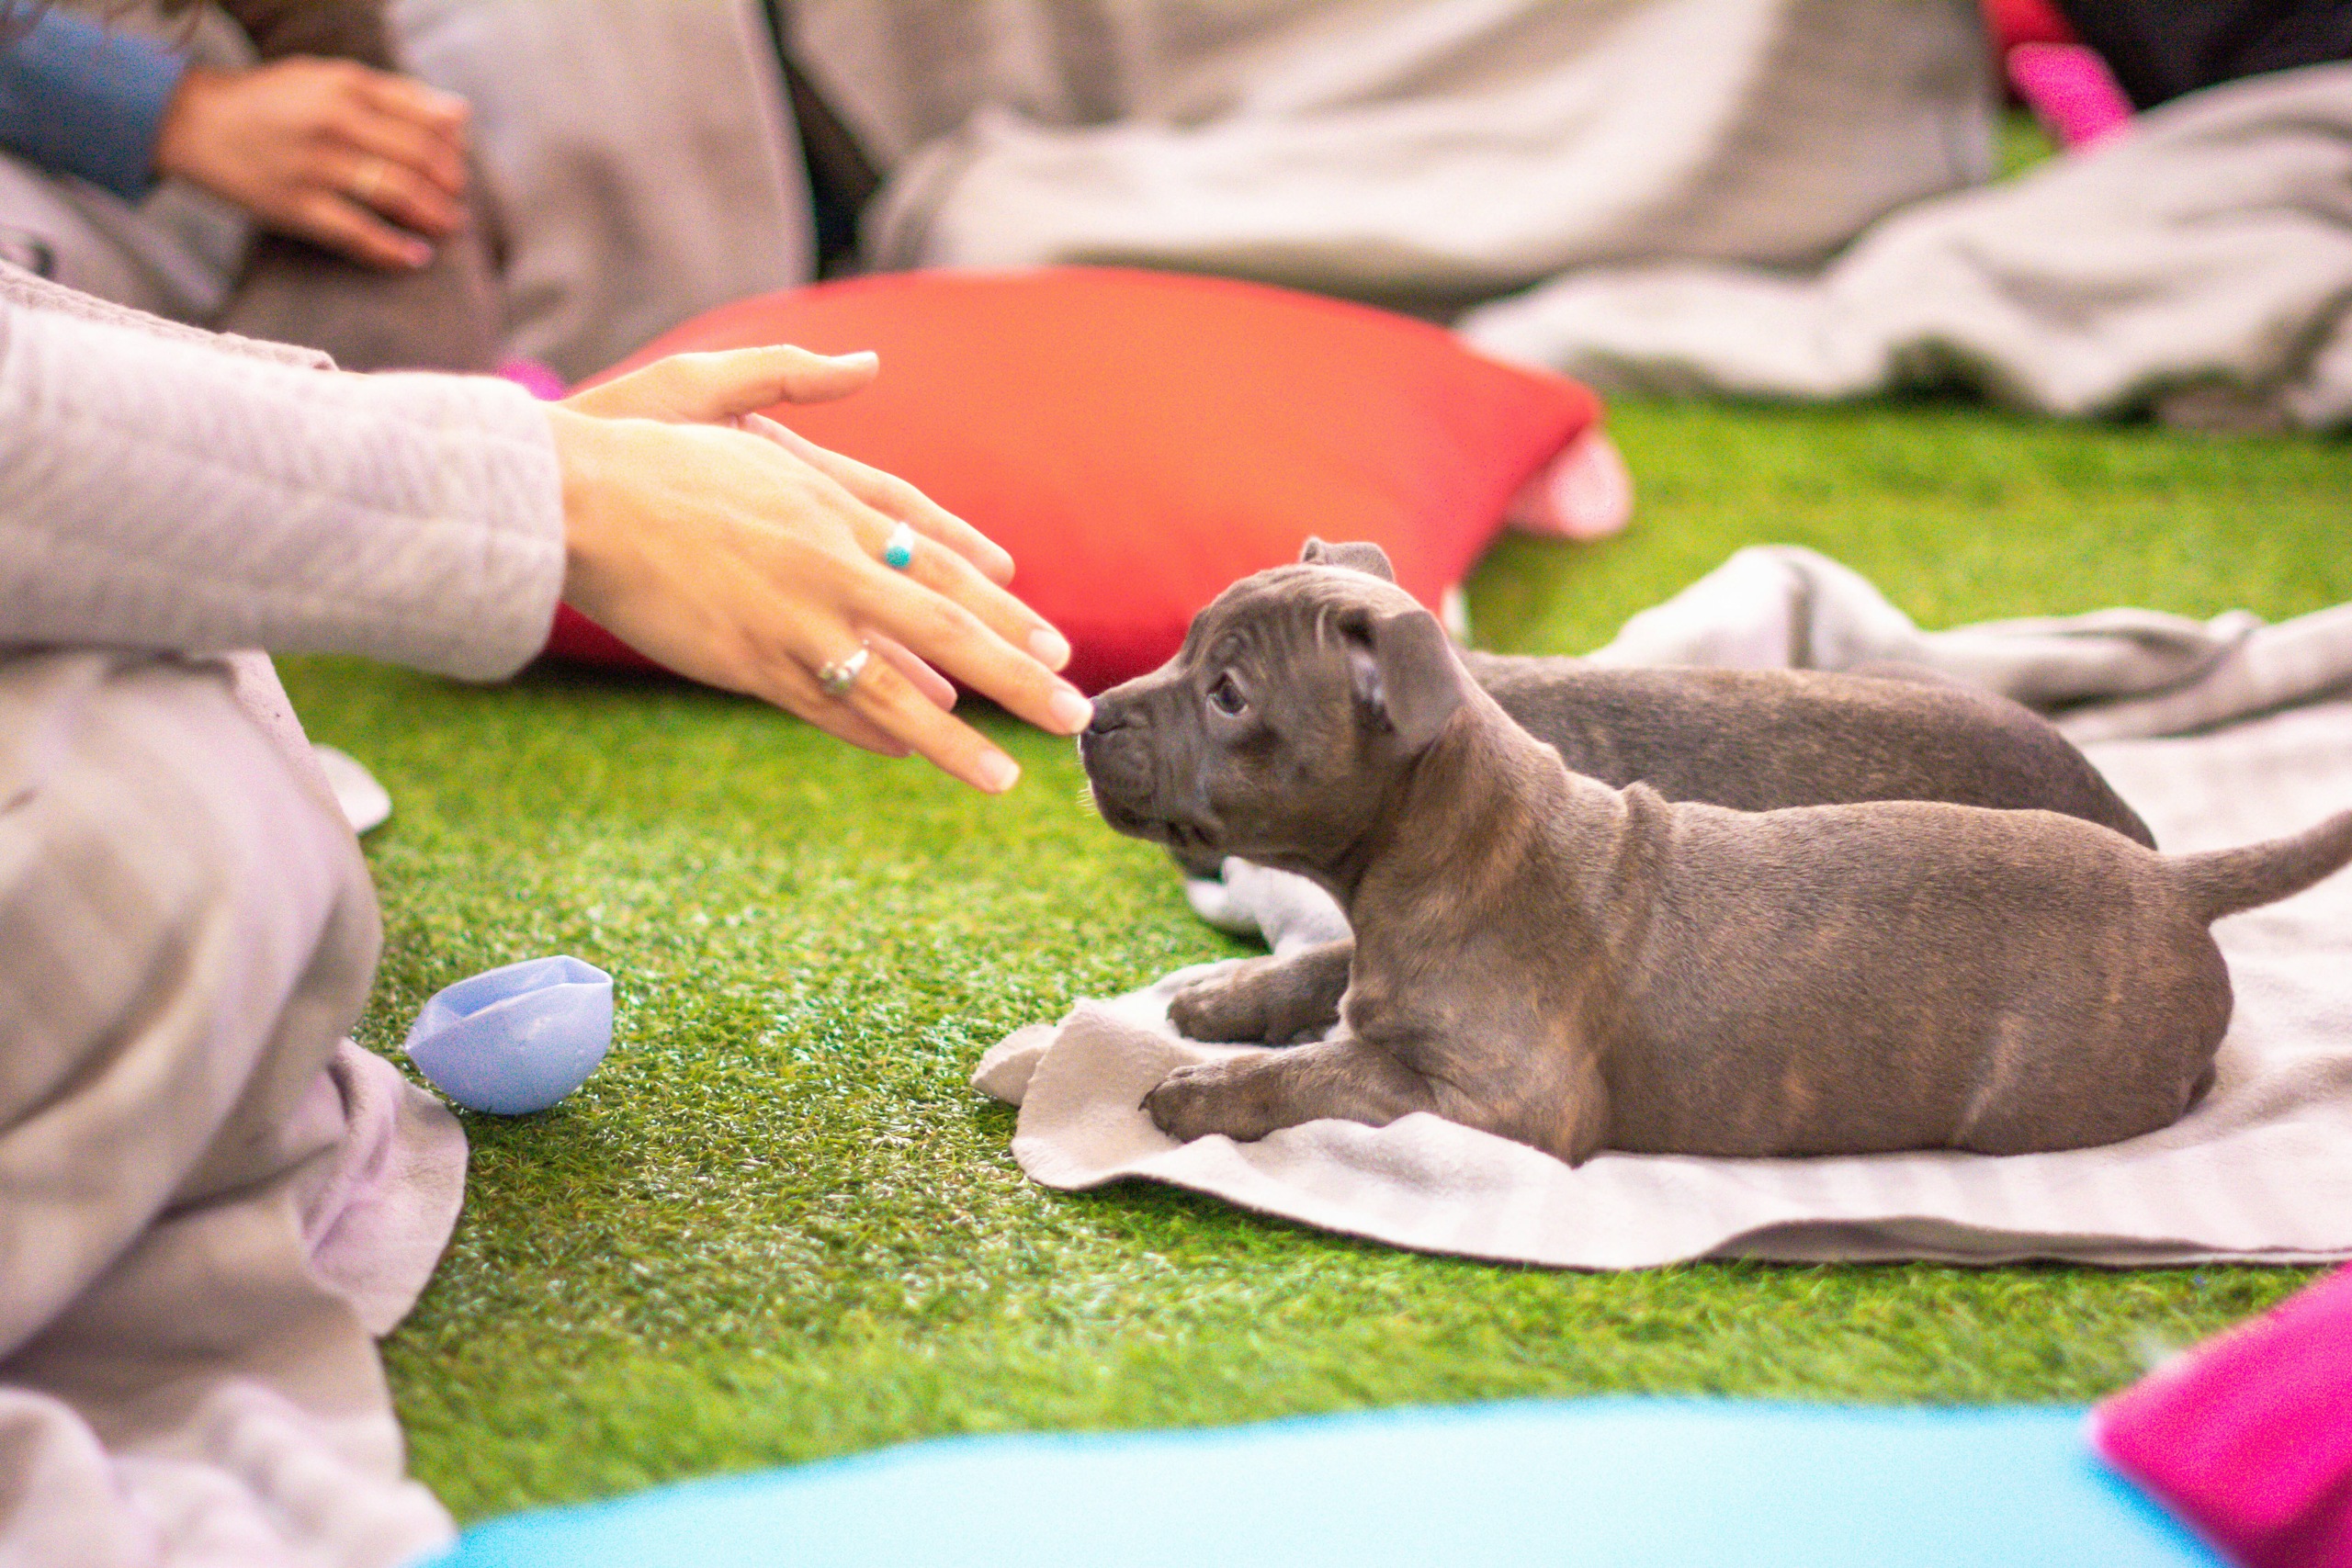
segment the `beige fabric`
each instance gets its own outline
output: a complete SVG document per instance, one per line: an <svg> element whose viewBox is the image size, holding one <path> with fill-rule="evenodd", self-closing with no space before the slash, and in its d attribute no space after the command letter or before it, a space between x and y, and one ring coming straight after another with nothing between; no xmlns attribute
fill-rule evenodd
<svg viewBox="0 0 2352 1568"><path fill-rule="evenodd" d="M429 1277L462 1197L464 1143L450 1112L344 1038L365 997L378 943L374 899L352 838L266 659L26 646L96 642L198 650L258 638L379 653L462 674L503 673L537 649L561 576L560 495L546 419L517 388L447 378L338 376L300 354L200 334L80 298L0 267L0 1563L374 1568L447 1540L447 1516L402 1473L401 1441L369 1337L399 1321Z"/></svg>
<svg viewBox="0 0 2352 1568"><path fill-rule="evenodd" d="M1474 312L1456 325L1473 344L1504 357L1555 367L1613 389L1814 400L1851 399L1908 386L1964 383L2006 404L2071 417L2149 411L2184 426L2340 428L2352 417L2352 63L2264 74L2186 96L2136 120L2130 130L1991 188L1921 204L1881 221L1815 277L1742 267L1635 265L1570 276Z"/></svg>
<svg viewBox="0 0 2352 1568"><path fill-rule="evenodd" d="M1556 1266L1616 1269L1717 1255L1802 1260L1917 1258L1974 1263L2040 1258L2117 1265L2223 1259L2303 1262L2352 1257L2352 872L2296 897L2217 924L2238 998L2213 1093L2176 1127L2105 1148L2007 1158L1938 1153L1871 1157L1746 1161L1604 1154L1574 1169L1533 1150L1421 1114L1381 1129L1318 1121L1246 1145L1217 1136L1178 1147L1139 1111L1142 1095L1171 1066L1229 1050L1180 1041L1164 1022L1165 996L1184 972L1113 1003L1084 1003L1062 1022L1018 1031L983 1058L975 1087L1022 1106L1013 1154L1034 1180L1069 1190L1135 1177L1166 1181L1303 1223L1425 1250ZM2197 736L2095 741L2087 752L2170 851L2222 847L2297 830L2352 804L2352 701L2323 701ZM1313 938L1322 913L1288 895L1295 879L1258 871L1231 886L1278 942ZM2345 653L2352 630L2340 614L2297 635Z"/></svg>
<svg viewBox="0 0 2352 1568"><path fill-rule="evenodd" d="M379 939L374 898L350 832L241 706L219 662L100 651L60 651L0 660L0 1562L92 1564L390 1565L448 1538L450 1522L427 1493L402 1478L401 1441L369 1337L407 1310L446 1240L462 1177L462 1142L448 1113L343 1039L367 994Z"/></svg>
<svg viewBox="0 0 2352 1568"><path fill-rule="evenodd" d="M2076 743L2183 733L2320 696L2352 682L2352 605L2331 606L2274 626L2245 611L2229 611L2205 621L2129 607L1923 631L1862 576L1815 551L1791 546L1747 547L1674 597L1631 618L1611 641L1588 657L1602 665L1844 669L1889 662L1925 666L2046 711Z"/></svg>
<svg viewBox="0 0 2352 1568"><path fill-rule="evenodd" d="M806 283L814 266L808 189L759 0L397 0L392 11L403 57L418 75L470 101L474 139L501 240L508 353L541 360L571 380L598 372L684 319L743 297Z"/></svg>
<svg viewBox="0 0 2352 1568"><path fill-rule="evenodd" d="M1889 209L1983 178L1989 169L1990 98L1980 17L1965 0L1267 0L1246 6L1173 0L799 0L793 6L795 54L891 176L866 219L866 248L878 265L994 267L1067 262L1118 263L1232 274L1402 303L1440 306L1519 288L1575 266L1661 254L1785 265L1815 263Z"/></svg>

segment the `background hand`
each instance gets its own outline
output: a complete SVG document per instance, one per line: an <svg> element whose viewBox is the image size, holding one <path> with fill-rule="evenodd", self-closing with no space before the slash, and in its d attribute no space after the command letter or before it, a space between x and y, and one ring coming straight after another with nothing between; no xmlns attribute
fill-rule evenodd
<svg viewBox="0 0 2352 1568"><path fill-rule="evenodd" d="M433 257L429 240L455 233L466 224L466 104L410 79L345 62L296 57L241 72L187 69L164 115L154 152L158 174L184 177L243 208L266 226L334 249L359 261L390 268L420 268Z"/></svg>
<svg viewBox="0 0 2352 1568"><path fill-rule="evenodd" d="M1050 672L1068 661L1068 642L1002 588L1012 564L1001 549L910 486L747 415L776 402L841 397L869 382L876 367L869 355L832 359L777 347L675 357L584 393L549 411L564 470L569 564L564 598L644 654L696 679L765 698L854 743L891 754L918 751L956 777L994 793L1018 778L1012 761L944 710L953 694L933 665L1053 733L1074 734L1091 716L1086 698ZM878 654L844 697L827 696L814 674L864 644ZM902 573L880 562L885 538L901 522L919 536L913 566Z"/></svg>

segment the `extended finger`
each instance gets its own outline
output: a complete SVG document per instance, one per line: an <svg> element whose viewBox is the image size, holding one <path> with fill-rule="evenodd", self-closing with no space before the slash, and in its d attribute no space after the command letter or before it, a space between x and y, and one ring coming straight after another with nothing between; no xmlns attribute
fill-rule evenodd
<svg viewBox="0 0 2352 1568"><path fill-rule="evenodd" d="M358 78L358 96L378 111L408 119L463 153L471 107L463 97L436 89L413 77L369 70Z"/></svg>
<svg viewBox="0 0 2352 1568"><path fill-rule="evenodd" d="M465 194L469 173L460 147L431 128L404 114L386 111L366 101L349 103L334 120L334 132L357 153L379 158L407 170L417 180L434 187L445 198L453 199Z"/></svg>
<svg viewBox="0 0 2352 1568"><path fill-rule="evenodd" d="M957 690L952 683L899 642L878 632L868 629L864 636L875 651L893 665L933 704L943 710L953 710L957 699Z"/></svg>
<svg viewBox="0 0 2352 1568"><path fill-rule="evenodd" d="M862 573L853 588L854 614L892 636L936 669L990 698L1015 715L1053 734L1076 734L1092 716L1089 700L1032 656L1018 649L966 606L917 582L887 571L879 575ZM915 738L894 728L911 742Z"/></svg>
<svg viewBox="0 0 2352 1568"><path fill-rule="evenodd" d="M1001 793L1018 780L1020 769L1011 758L967 725L934 705L888 660L877 660L870 661L841 703L952 775L989 794Z"/></svg>
<svg viewBox="0 0 2352 1568"><path fill-rule="evenodd" d="M854 709L826 695L808 680L804 695L780 705L835 738L878 755L900 760L911 754L910 746L883 732Z"/></svg>
<svg viewBox="0 0 2352 1568"><path fill-rule="evenodd" d="M1071 649L1062 635L1012 594L988 579L965 557L933 541L916 540L907 565L899 570L902 579L917 583L968 610L995 634L1048 669L1056 671L1067 664Z"/></svg>
<svg viewBox="0 0 2352 1568"><path fill-rule="evenodd" d="M613 417L644 417L676 423L714 423L733 420L780 402L828 400L850 395L872 382L876 364L871 353L828 356L789 344L673 355L574 396L569 404L581 412Z"/></svg>
<svg viewBox="0 0 2352 1568"><path fill-rule="evenodd" d="M445 237L465 227L466 209L440 187L419 177L413 169L385 157L361 152L351 156L340 188L355 201L409 228L436 237Z"/></svg>
<svg viewBox="0 0 2352 1568"><path fill-rule="evenodd" d="M363 262L388 268L414 269L431 261L433 248L423 240L386 224L355 202L329 192L318 192L301 204L288 224L301 235Z"/></svg>
<svg viewBox="0 0 2352 1568"><path fill-rule="evenodd" d="M887 660L869 656L848 689L836 694L822 690L816 672L833 660L849 656L861 643L846 627L837 627L820 641L812 640L797 654L778 658L744 689L846 739L855 735L877 735L900 756L915 750L955 777L989 793L1000 793L1018 779L1019 769L1012 760L968 727L934 705Z"/></svg>
<svg viewBox="0 0 2352 1568"><path fill-rule="evenodd" d="M938 504L913 484L818 445L773 419L753 414L743 421L744 427L778 443L878 511L910 525L971 561L988 579L1001 586L1012 582L1015 565L1011 555L984 534Z"/></svg>
<svg viewBox="0 0 2352 1568"><path fill-rule="evenodd" d="M752 654L732 668L699 671L702 679L747 694L790 712L837 739L875 753L896 759L910 756L912 748L877 727L854 705L822 690L815 674L823 656L772 649ZM851 633L838 626L828 637L831 643L854 643Z"/></svg>

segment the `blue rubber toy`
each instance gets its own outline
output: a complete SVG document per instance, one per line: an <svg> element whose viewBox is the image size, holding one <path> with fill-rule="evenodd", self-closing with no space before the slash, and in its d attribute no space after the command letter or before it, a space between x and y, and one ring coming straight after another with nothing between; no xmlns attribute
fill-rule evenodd
<svg viewBox="0 0 2352 1568"><path fill-rule="evenodd" d="M403 1049L429 1081L458 1104L478 1111L516 1115L548 1109L581 1087L609 1048L613 1021L613 983L609 975L574 957L559 955L505 965L454 984L430 998L408 1034Z"/></svg>

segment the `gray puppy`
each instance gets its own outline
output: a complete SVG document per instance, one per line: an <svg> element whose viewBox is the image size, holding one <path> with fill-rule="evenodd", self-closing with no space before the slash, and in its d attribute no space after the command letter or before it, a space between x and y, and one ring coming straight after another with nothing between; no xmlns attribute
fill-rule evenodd
<svg viewBox="0 0 2352 1568"><path fill-rule="evenodd" d="M1893 679L1820 671L1608 668L1568 658L1516 657L1461 651L1466 671L1524 728L1559 751L1570 770L1621 787L1641 781L1669 801L1699 801L1749 811L1888 799L1939 800L1994 808L2055 810L2103 825L2154 848L2147 827L2055 727L2017 702L1917 673ZM1171 1010L1179 1029L1193 1038L1281 1043L1320 1036L1337 1018L1352 945L1343 940L1283 970L1283 995L1261 986L1250 993L1251 1010L1235 1012L1213 987L1182 996ZM1307 540L1301 563L1344 567L1394 581L1390 561L1377 545ZM1223 857L1180 838L1171 850L1194 874L1214 874Z"/></svg>
<svg viewBox="0 0 2352 1568"><path fill-rule="evenodd" d="M2010 1154L2111 1142L2169 1124L2201 1093L2232 1010L2229 976L2206 927L2218 916L2287 897L2352 860L2352 811L2295 838L2218 853L2164 857L2108 829L2056 813L1900 801L1742 813L1575 774L1470 678L1436 622L1399 590L1362 572L1299 565L1244 579L1201 615L1169 667L1104 695L1080 748L1100 811L1121 832L1247 858L1311 877L1338 898L1357 935L1336 1035L1289 1050L1178 1069L1146 1099L1155 1122L1182 1140L1218 1132L1243 1140L1322 1116L1381 1124L1423 1110L1580 1161L1600 1148L1726 1156L1802 1156L1938 1147ZM1225 1038L1274 1038L1264 1012L1293 996L1283 960L1259 960L1209 984L1217 1012L1248 1023Z"/></svg>
<svg viewBox="0 0 2352 1568"><path fill-rule="evenodd" d="M2143 822L2052 724L2019 704L1921 670L1887 667L1878 675L1788 670L1651 669L1599 666L1571 658L1519 657L1464 650L1459 655L1469 674L1521 727L1559 751L1570 769L1619 787L1644 782L1668 800L1693 800L1750 811L1888 799L1939 800L1996 808L2055 810L2104 825L2150 848L2155 841ZM1393 583L1393 568L1378 545L1307 540L1300 562L1359 570Z"/></svg>

